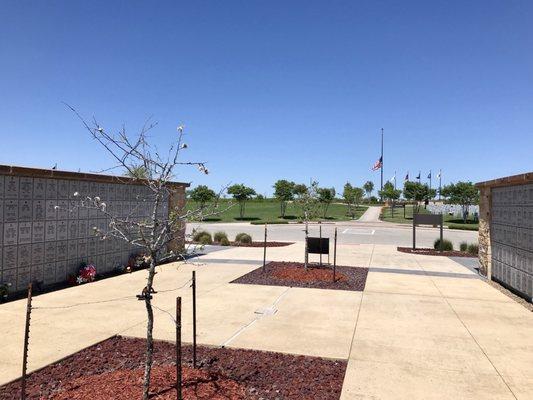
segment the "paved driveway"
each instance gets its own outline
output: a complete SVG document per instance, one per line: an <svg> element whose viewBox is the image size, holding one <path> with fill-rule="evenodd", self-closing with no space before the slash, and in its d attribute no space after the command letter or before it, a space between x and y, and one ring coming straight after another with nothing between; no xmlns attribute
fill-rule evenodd
<svg viewBox="0 0 533 400"><path fill-rule="evenodd" d="M339 264L371 267L365 291L357 292L231 284L231 280L258 267L263 249L234 248L213 252L200 258L201 264L171 264L161 267L157 277L155 338L173 340L174 334L173 315L176 295L183 297L183 332L185 341L191 338L191 300L188 282L192 270L196 270L198 278L198 342L202 344L258 349L345 359L349 360L342 395L342 399L533 399L533 314L479 279L472 271L449 258L411 255L397 252L393 245L339 245ZM141 271L94 283L35 297L30 346L30 369L38 368L115 334L143 337L145 327L144 304L133 298L122 298L134 294L144 285L145 272ZM0 322L5 329L0 346L0 383L16 378L20 373L25 301L17 301L0 306ZM300 242L291 246L267 250L269 260L302 260L304 245ZM105 302L71 306L96 301Z"/></svg>
<svg viewBox="0 0 533 400"><path fill-rule="evenodd" d="M350 244L381 244L401 246L412 246L412 226L407 224L396 224L380 221L363 222L359 221L347 221L334 223L322 223L322 231L324 236L333 237L333 231L337 226L339 243ZM202 229L210 232L225 231L231 240L237 233L244 232L250 234L254 240L263 240L264 234L264 225L252 225L248 223L191 223L186 226L189 233L194 229ZM291 224L272 225L268 226L268 236L270 240L289 241L304 241L304 224ZM471 243L478 243L478 231L471 231L453 230L444 228L444 238L452 241L455 247L459 249L459 244L464 241ZM439 228L417 227L417 247L433 247L434 240L439 238ZM317 223L309 225L310 236L319 236L319 227Z"/></svg>

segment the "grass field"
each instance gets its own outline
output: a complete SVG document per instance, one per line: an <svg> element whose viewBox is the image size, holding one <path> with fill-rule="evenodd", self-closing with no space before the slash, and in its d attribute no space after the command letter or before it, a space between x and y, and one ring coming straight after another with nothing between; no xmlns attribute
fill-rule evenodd
<svg viewBox="0 0 533 400"><path fill-rule="evenodd" d="M412 224L413 206L407 205L405 212L405 219L404 216L404 212L402 208L396 208L394 211L394 218L392 215L392 211L390 207L383 209L380 218L384 221L390 222ZM462 219L457 219L456 217L448 215L444 215L444 225L451 229L472 230L478 230L478 223L472 219L468 219L466 225ZM420 213L429 213L422 205L419 210Z"/></svg>
<svg viewBox="0 0 533 400"><path fill-rule="evenodd" d="M225 211L220 214L204 219L205 222L238 222L247 221L254 224L269 223L288 223L291 221L297 222L300 218L300 211L298 207L290 202L287 206L285 218L280 218L280 202L273 200L267 199L262 201L256 200L251 200L246 203L244 218L239 219L239 205L235 203L228 209L233 201L227 200L221 200L219 208ZM329 220L334 221L349 220L352 218L347 215L347 206L343 204L335 203L329 206L326 218L317 218L317 220ZM366 206L360 206L356 211L355 219L359 218L367 208ZM187 209L194 209L198 206L192 202L187 202Z"/></svg>

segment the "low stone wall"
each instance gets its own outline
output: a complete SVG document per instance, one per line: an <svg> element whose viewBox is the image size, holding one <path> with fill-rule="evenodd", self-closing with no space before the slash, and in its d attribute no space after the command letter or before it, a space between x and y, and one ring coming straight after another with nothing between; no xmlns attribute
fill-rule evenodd
<svg viewBox="0 0 533 400"><path fill-rule="evenodd" d="M33 281L43 282L45 286L65 281L70 274L76 274L80 264L84 262L94 264L99 273L109 272L118 265L126 263L132 253L138 252L139 248L121 240L109 238L102 240L94 235L93 226L105 231L110 222L106 215L95 209L79 207L79 199L88 196L99 196L106 204L108 212L112 215L141 219L151 215L150 203L145 201L150 191L143 182L132 178L7 166L0 166L0 283L11 283L10 291L22 291ZM172 184L172 193L158 209L158 214L162 216L174 207L182 207L185 203L185 188L189 185L177 182ZM182 232L171 245L176 249L184 246L184 237Z"/></svg>

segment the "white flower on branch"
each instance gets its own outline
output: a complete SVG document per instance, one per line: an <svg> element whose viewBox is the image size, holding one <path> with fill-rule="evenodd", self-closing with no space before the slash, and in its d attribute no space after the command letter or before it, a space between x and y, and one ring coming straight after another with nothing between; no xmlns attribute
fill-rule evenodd
<svg viewBox="0 0 533 400"><path fill-rule="evenodd" d="M94 199L95 202L98 203L100 202L100 197L96 196Z"/></svg>
<svg viewBox="0 0 533 400"><path fill-rule="evenodd" d="M55 210L59 210L60 207L57 205L55 206L54 207Z"/></svg>
<svg viewBox="0 0 533 400"><path fill-rule="evenodd" d="M100 206L103 212L104 211L106 210L106 203L104 202L102 202Z"/></svg>
<svg viewBox="0 0 533 400"><path fill-rule="evenodd" d="M80 196L79 195L79 192L75 191L77 192L74 192L73 196L76 197Z"/></svg>
<svg viewBox="0 0 533 400"><path fill-rule="evenodd" d="M186 143L184 143L181 145L181 149L185 149L189 147L188 146Z"/></svg>
<svg viewBox="0 0 533 400"><path fill-rule="evenodd" d="M177 127L177 131L180 133L182 133L184 128L184 127L180 125L180 126Z"/></svg>

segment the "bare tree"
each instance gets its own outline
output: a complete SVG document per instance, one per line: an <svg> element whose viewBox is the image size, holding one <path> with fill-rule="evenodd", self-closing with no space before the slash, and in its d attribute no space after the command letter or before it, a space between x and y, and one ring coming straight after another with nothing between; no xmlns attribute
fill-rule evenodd
<svg viewBox="0 0 533 400"><path fill-rule="evenodd" d="M116 134L110 133L94 119L89 124L73 107L66 105L78 116L89 133L113 158L115 165L107 170L119 168L132 178L135 183L144 185L146 189L142 200L150 210L148 218L137 218L134 210L127 216L120 216L106 205L105 200L93 192L89 195L76 193L75 196L79 198L79 207L94 209L105 215L109 222L108 228L93 227L94 233L102 239L108 238L125 241L145 252L150 259L146 284L138 298L144 301L147 314L145 365L143 388L143 399L147 400L149 396L151 370L153 362L153 331L154 317L152 305L152 298L155 293L154 287L155 267L161 262L183 255L167 251L167 247L172 241L183 238L186 220L200 220L207 215L215 214L203 208L188 210L179 205L167 210L169 199L178 188L173 181L180 167L194 167L204 174L209 174L204 162L182 161L181 156L187 145L184 141L184 130L180 125L177 129L177 136L173 140L165 154L161 154L157 149L149 144L147 133L157 124L149 123L145 124L133 140L129 138L124 127ZM144 173L139 177L140 169Z"/></svg>
<svg viewBox="0 0 533 400"><path fill-rule="evenodd" d="M319 209L318 192L319 191L318 182L312 181L308 187L304 184L298 184L294 186L295 201L296 205L301 208L302 219L305 224L305 248L304 263L306 270L308 266L308 239L309 231L308 227L309 221L317 217Z"/></svg>

